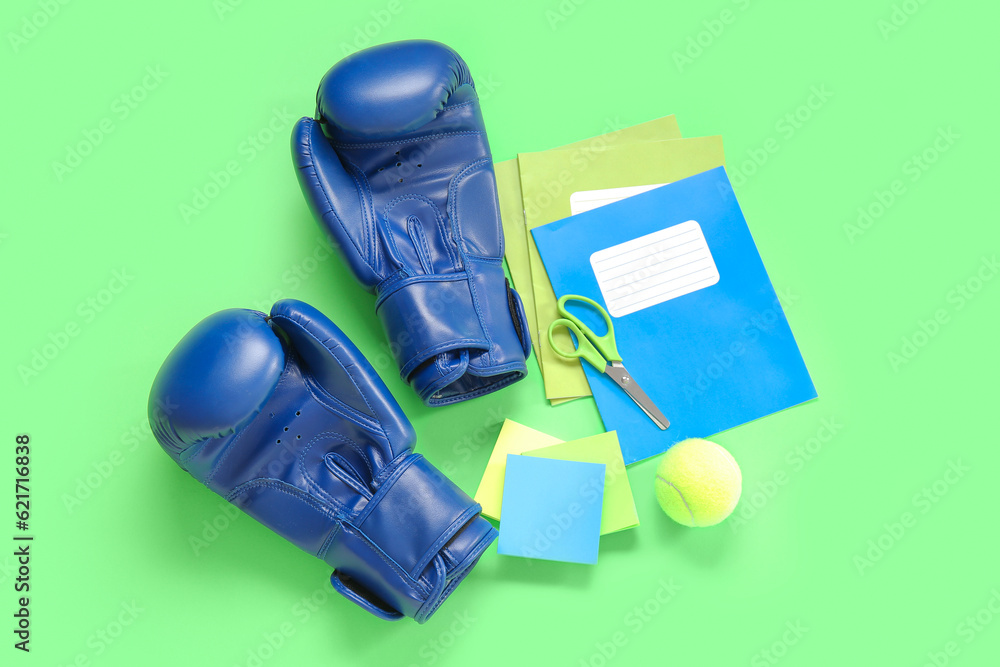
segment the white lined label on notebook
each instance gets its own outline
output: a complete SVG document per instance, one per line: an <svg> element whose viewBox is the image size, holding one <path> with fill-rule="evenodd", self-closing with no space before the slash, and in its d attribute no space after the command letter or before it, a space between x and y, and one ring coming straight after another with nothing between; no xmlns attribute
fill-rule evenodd
<svg viewBox="0 0 1000 667"><path fill-rule="evenodd" d="M632 186L595 190L573 192L570 197L571 214L573 215L598 208L605 205L619 201L624 198L640 194L664 185L664 183L650 185Z"/></svg>
<svg viewBox="0 0 1000 667"><path fill-rule="evenodd" d="M613 317L621 317L713 285L719 281L719 272L700 226L697 221L691 220L596 252L591 255L590 261L609 312Z"/></svg>

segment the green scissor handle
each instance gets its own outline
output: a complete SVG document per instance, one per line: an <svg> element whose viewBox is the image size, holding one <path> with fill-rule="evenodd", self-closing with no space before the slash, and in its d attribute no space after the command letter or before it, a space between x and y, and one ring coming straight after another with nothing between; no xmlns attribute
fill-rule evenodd
<svg viewBox="0 0 1000 667"><path fill-rule="evenodd" d="M603 374L607 365L607 361L601 354L589 341L574 322L568 319L558 319L552 322L548 330L548 339L551 347L556 354L566 359L583 358ZM570 351L562 350L553 339L553 333L559 326L564 326L576 336L577 346Z"/></svg>
<svg viewBox="0 0 1000 667"><path fill-rule="evenodd" d="M610 316L600 304L584 296L569 294L560 298L557 305L558 311L563 317L554 321L548 329L548 340L554 352L563 358L584 358L602 373L608 363L622 360L616 345L613 326ZM607 331L604 335L598 336L580 320L566 309L566 303L571 300L582 301L597 309L605 320ZM560 327L565 327L574 334L577 340L577 345L571 353L558 347L553 339L553 332Z"/></svg>

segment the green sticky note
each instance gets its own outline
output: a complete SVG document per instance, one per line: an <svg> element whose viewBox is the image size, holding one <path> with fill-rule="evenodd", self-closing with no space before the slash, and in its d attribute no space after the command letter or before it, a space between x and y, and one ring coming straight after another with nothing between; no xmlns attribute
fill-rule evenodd
<svg viewBox="0 0 1000 667"><path fill-rule="evenodd" d="M639 522L629 481L616 432L612 431L580 439L522 452L525 456L605 464L604 496L602 509L600 534L602 535L638 526Z"/></svg>

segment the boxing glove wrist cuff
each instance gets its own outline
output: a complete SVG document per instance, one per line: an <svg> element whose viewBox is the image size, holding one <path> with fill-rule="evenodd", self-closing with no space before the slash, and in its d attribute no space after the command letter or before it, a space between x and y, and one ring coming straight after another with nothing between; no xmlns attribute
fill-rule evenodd
<svg viewBox="0 0 1000 667"><path fill-rule="evenodd" d="M439 471L419 455L410 454L394 466L362 511L355 516L342 518L340 528L333 537L323 560L337 568L330 581L344 596L384 619L411 615L419 621L430 615L471 568L495 537L495 531L487 521L478 516L481 508ZM403 543L397 537L405 533L416 538ZM414 498L434 499L421 504L413 503ZM345 478L352 475L344 470Z"/></svg>
<svg viewBox="0 0 1000 667"><path fill-rule="evenodd" d="M475 306L475 301L469 286L468 275L462 274L419 276L397 282L390 291L381 294L375 307L389 341L391 351L400 369L401 376L406 380L419 364L444 352L466 348L488 351L490 346ZM451 314L451 318L427 317L428 312L437 316L446 311Z"/></svg>
<svg viewBox="0 0 1000 667"><path fill-rule="evenodd" d="M379 295L376 308L402 377L431 405L454 402L492 391L523 377L527 367L524 360L530 345L526 319L519 298L505 280L502 265L497 260L478 260L467 256L465 273L414 276L397 281ZM439 355L445 355L441 369L418 369L428 362L432 365Z"/></svg>

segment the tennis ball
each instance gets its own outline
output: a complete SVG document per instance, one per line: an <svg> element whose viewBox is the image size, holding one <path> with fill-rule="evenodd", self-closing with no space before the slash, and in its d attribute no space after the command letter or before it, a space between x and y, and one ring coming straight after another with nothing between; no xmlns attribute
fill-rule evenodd
<svg viewBox="0 0 1000 667"><path fill-rule="evenodd" d="M693 527L704 527L718 524L730 515L736 506L741 495L742 479L740 468L727 450L715 443L703 439L691 438L673 445L664 456L657 468L655 485L658 502L665 513L680 524Z"/></svg>

